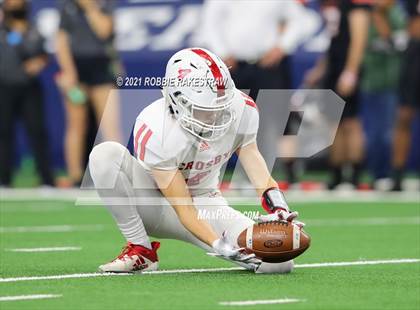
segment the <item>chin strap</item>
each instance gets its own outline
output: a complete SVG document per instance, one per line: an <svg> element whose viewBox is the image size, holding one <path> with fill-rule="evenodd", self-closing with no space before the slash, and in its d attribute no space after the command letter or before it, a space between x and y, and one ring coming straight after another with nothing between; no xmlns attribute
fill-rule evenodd
<svg viewBox="0 0 420 310"><path fill-rule="evenodd" d="M279 189L275 187L272 187L265 190L261 198L262 207L270 214L275 212L277 210L283 210L289 212L289 208L283 194Z"/></svg>

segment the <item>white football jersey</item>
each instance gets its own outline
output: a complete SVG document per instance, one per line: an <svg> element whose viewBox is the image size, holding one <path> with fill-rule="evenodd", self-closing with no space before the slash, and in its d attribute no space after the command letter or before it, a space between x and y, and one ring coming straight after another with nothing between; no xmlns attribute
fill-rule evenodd
<svg viewBox="0 0 420 310"><path fill-rule="evenodd" d="M164 170L171 170L178 169L183 175L192 195L199 195L218 188L221 167L227 162L233 153L241 147L256 141L259 121L258 109L252 98L236 89L232 106L235 115L235 119L227 134L214 141L207 141L201 140L189 133L181 127L171 113L169 107L164 98L159 99L150 104L138 115L133 133L134 137L134 149L135 155L142 166L149 172L153 169Z"/></svg>

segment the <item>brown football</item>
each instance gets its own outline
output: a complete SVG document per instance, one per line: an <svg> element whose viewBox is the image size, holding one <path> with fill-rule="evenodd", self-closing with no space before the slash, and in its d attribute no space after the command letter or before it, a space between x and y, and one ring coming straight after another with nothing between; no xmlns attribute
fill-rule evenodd
<svg viewBox="0 0 420 310"><path fill-rule="evenodd" d="M238 238L238 246L246 248L247 253L255 253L255 255L263 261L272 263L288 261L302 254L310 245L310 236L304 231L295 225L285 221L273 221L269 222L255 224L242 231Z"/></svg>

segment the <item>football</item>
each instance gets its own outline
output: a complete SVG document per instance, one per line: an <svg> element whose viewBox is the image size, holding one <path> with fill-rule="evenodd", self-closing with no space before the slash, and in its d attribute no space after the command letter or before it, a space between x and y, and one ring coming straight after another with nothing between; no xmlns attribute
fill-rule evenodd
<svg viewBox="0 0 420 310"><path fill-rule="evenodd" d="M269 221L271 222L258 223L245 229L238 237L238 246L246 248L247 253L253 253L264 262L276 263L290 260L300 255L309 248L311 239L308 234L296 225L285 221Z"/></svg>

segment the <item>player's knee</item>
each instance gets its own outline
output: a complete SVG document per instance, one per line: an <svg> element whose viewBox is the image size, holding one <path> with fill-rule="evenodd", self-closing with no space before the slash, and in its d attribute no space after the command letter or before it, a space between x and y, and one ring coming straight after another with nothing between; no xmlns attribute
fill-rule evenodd
<svg viewBox="0 0 420 310"><path fill-rule="evenodd" d="M89 167L92 178L95 184L102 180L106 180L109 179L109 174L112 174L112 170L114 170L114 168L119 169L120 165L125 154L128 150L123 146L116 142L107 141L100 144L94 147L91 152L89 156Z"/></svg>
<svg viewBox="0 0 420 310"><path fill-rule="evenodd" d="M294 268L294 262L295 261L291 260L286 262L280 263L268 263L264 262L259 266L257 270L255 270L255 273L273 273L286 274L291 272Z"/></svg>

